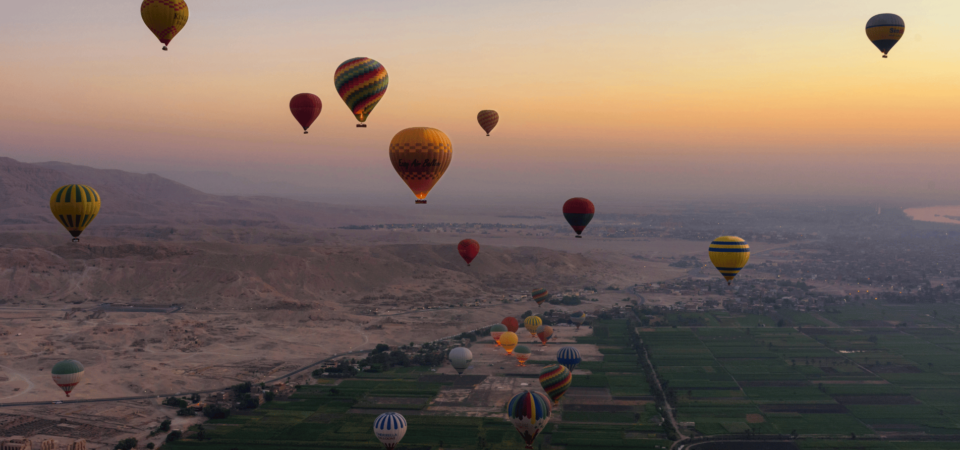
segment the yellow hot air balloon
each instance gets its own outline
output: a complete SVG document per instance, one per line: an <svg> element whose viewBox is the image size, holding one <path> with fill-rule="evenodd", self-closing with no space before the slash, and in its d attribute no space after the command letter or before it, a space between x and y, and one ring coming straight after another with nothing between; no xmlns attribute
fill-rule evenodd
<svg viewBox="0 0 960 450"><path fill-rule="evenodd" d="M141 16L145 24L164 46L162 50L166 51L170 42L184 27L187 22L189 15L189 10L184 0L143 0L141 4Z"/></svg>
<svg viewBox="0 0 960 450"><path fill-rule="evenodd" d="M73 184L60 187L52 195L50 201L50 208L55 217L70 233L74 237L73 241L78 243L80 235L98 214L101 204L100 196L92 187L82 185Z"/></svg>
<svg viewBox="0 0 960 450"><path fill-rule="evenodd" d="M417 197L416 204L426 204L425 198L450 165L452 158L452 144L449 138L441 131L433 128L421 127L403 129L394 136L390 144L389 151L390 159L396 171Z"/></svg>
<svg viewBox="0 0 960 450"><path fill-rule="evenodd" d="M741 269L747 265L750 255L749 246L743 239L735 236L720 236L712 241L709 248L709 256L711 261L727 281L729 285Z"/></svg>
<svg viewBox="0 0 960 450"><path fill-rule="evenodd" d="M542 319L537 316L533 315L528 317L524 321L524 326L531 335L535 338L537 337L537 331L539 327L543 324Z"/></svg>
<svg viewBox="0 0 960 450"><path fill-rule="evenodd" d="M518 337L515 333L509 331L504 333L500 337L500 345L507 351L507 355L511 355L513 351L519 342Z"/></svg>

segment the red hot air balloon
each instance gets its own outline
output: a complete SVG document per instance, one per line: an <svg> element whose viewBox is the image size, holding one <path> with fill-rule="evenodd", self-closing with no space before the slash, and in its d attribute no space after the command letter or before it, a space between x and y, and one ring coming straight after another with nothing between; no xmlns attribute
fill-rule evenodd
<svg viewBox="0 0 960 450"><path fill-rule="evenodd" d="M320 98L314 94L306 93L302 93L294 96L290 102L290 110L294 117L304 129L304 134L308 134L307 130L318 117L322 109L322 104Z"/></svg>
<svg viewBox="0 0 960 450"><path fill-rule="evenodd" d="M479 244L477 241L470 239L463 239L458 245L458 250L462 258L466 261L468 266L469 266L472 261L478 255L479 251Z"/></svg>
<svg viewBox="0 0 960 450"><path fill-rule="evenodd" d="M500 323L507 327L509 332L516 332L519 328L519 322L516 318L512 317L507 317Z"/></svg>
<svg viewBox="0 0 960 450"><path fill-rule="evenodd" d="M577 234L576 238L582 238L581 234L584 229L593 218L595 211L593 203L586 198L576 197L566 201L563 206L563 214L565 218Z"/></svg>

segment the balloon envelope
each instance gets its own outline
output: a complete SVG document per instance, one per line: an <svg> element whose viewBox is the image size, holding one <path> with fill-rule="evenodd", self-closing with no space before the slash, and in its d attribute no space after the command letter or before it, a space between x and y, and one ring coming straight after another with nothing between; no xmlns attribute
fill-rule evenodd
<svg viewBox="0 0 960 450"><path fill-rule="evenodd" d="M729 285L739 272L748 262L750 256L749 245L741 238L734 236L720 236L712 241L709 248L709 256L711 261L727 281Z"/></svg>
<svg viewBox="0 0 960 450"><path fill-rule="evenodd" d="M543 345L546 345L548 340L552 337L554 331L552 327L548 325L541 325L537 330L537 336L541 341Z"/></svg>
<svg viewBox="0 0 960 450"><path fill-rule="evenodd" d="M499 116L497 112L492 110L483 110L478 113L477 119L480 125L485 132L488 137L490 133L498 123L499 119Z"/></svg>
<svg viewBox="0 0 960 450"><path fill-rule="evenodd" d="M513 397L507 405L507 416L525 441L527 449L531 449L536 438L549 421L552 410L551 402L540 392L526 390Z"/></svg>
<svg viewBox="0 0 960 450"><path fill-rule="evenodd" d="M586 318L586 313L582 311L578 311L571 314L570 319L576 326L577 330L585 322Z"/></svg>
<svg viewBox="0 0 960 450"><path fill-rule="evenodd" d="M141 17L145 24L150 30L164 46L163 49L166 50L169 43L184 27L187 22L189 15L189 10L186 3L182 0L143 0L141 4Z"/></svg>
<svg viewBox="0 0 960 450"><path fill-rule="evenodd" d="M507 331L503 333L500 337L500 344L506 351L508 355L511 355L513 351L519 342L518 337L514 332Z"/></svg>
<svg viewBox="0 0 960 450"><path fill-rule="evenodd" d="M581 362L581 356L579 351L575 347L567 346L560 349L557 354L557 360L559 364L565 367L572 372L577 365Z"/></svg>
<svg viewBox="0 0 960 450"><path fill-rule="evenodd" d="M521 366L523 366L525 362L529 359L532 352L528 346L524 345L517 345L514 350L514 354L518 361Z"/></svg>
<svg viewBox="0 0 960 450"><path fill-rule="evenodd" d="M905 24L902 18L895 14L879 14L870 18L866 25L866 33L871 42L882 52L884 58L886 58L888 53L896 43L900 40L904 33L905 29Z"/></svg>
<svg viewBox="0 0 960 450"><path fill-rule="evenodd" d="M537 316L528 316L524 321L524 326L529 333L535 337L537 330L543 323L541 318Z"/></svg>
<svg viewBox="0 0 960 450"><path fill-rule="evenodd" d="M502 324L497 324L492 326L490 330L491 336L495 341L497 345L500 345L500 338L503 333L508 331L507 327Z"/></svg>
<svg viewBox="0 0 960 450"><path fill-rule="evenodd" d="M473 357L472 352L468 349L464 347L456 347L450 351L449 356L451 364L459 374L462 374L471 364Z"/></svg>
<svg viewBox="0 0 960 450"><path fill-rule="evenodd" d="M51 371L53 380L65 393L68 398L74 388L78 385L82 378L84 373L84 367L79 361L73 360L63 360L54 365Z"/></svg>
<svg viewBox="0 0 960 450"><path fill-rule="evenodd" d="M50 201L50 209L54 216L70 233L76 242L85 228L94 220L99 212L101 204L99 195L93 188L83 185L73 184L60 187L52 194Z"/></svg>
<svg viewBox="0 0 960 450"><path fill-rule="evenodd" d="M292 97L289 104L291 112L303 129L306 135L308 129L321 113L322 107L322 103L319 97L313 94L307 93L301 93Z"/></svg>
<svg viewBox="0 0 960 450"><path fill-rule="evenodd" d="M405 419L402 415L395 412L388 412L382 414L375 419L374 426L374 431L377 438L383 443L387 450L392 450L403 438L407 430L407 423Z"/></svg>
<svg viewBox="0 0 960 450"><path fill-rule="evenodd" d="M595 208L591 201L585 198L576 197L578 198L572 198L566 201L563 206L563 214L565 218L577 234L578 237L593 218L595 212Z"/></svg>
<svg viewBox="0 0 960 450"><path fill-rule="evenodd" d="M468 266L475 258L479 252L479 243L472 239L463 239L458 245L458 251L463 259L466 261Z"/></svg>
<svg viewBox="0 0 960 450"><path fill-rule="evenodd" d="M543 288L538 289L534 289L532 292L532 296L535 301L539 306L550 298L550 295L547 289Z"/></svg>
<svg viewBox="0 0 960 450"><path fill-rule="evenodd" d="M414 127L400 131L392 139L389 148L389 155L392 164L398 174L408 186L418 199L418 203L424 203L426 197L448 168L452 160L452 141L441 131L433 128L423 127Z"/></svg>
<svg viewBox="0 0 960 450"><path fill-rule="evenodd" d="M362 123L366 121L372 111L385 94L389 81L389 77L384 67L376 61L365 57L359 57L347 60L338 67L335 72L335 86L340 96L359 122Z"/></svg>
<svg viewBox="0 0 960 450"><path fill-rule="evenodd" d="M514 332L518 331L519 327L519 323L517 319L513 317L507 317L502 320L501 324L505 325L510 332Z"/></svg>
<svg viewBox="0 0 960 450"><path fill-rule="evenodd" d="M541 384L545 391L550 397L555 405L559 403L560 400L569 388L572 383L572 374L567 368L561 365L550 365L541 370L539 378Z"/></svg>

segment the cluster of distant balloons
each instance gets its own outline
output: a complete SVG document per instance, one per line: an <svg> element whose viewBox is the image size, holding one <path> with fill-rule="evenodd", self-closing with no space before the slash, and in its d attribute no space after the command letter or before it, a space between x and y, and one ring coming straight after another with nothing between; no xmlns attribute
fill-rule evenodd
<svg viewBox="0 0 960 450"><path fill-rule="evenodd" d="M417 198L416 203L425 204L427 196L449 166L452 158L452 142L442 131L432 128L419 127L402 130L392 138L388 154L395 169ZM561 348L557 355L558 364L545 367L540 374L540 381L545 393L527 390L518 394L507 404L507 415L529 447L549 420L553 404L557 405L572 382L572 371L581 360L579 350L570 346ZM386 69L374 59L359 57L344 61L334 72L334 82L339 94L357 120L357 127L365 128L370 114L385 94L389 81ZM101 202L99 194L90 186L71 184L56 189L49 200L53 216L71 233L74 242L99 213ZM189 10L184 0L142 0L141 15L146 25L164 45L163 51L188 22ZM749 245L737 236L720 236L712 241L709 247L710 260L729 284L750 259ZM869 20L866 27L867 36L885 57L904 34L905 22L896 14L878 14ZM491 337L510 355L515 354L521 367L532 353L527 345L519 345L517 318L509 317L490 328ZM399 413L389 412L381 415L374 421L374 431L379 440L390 450L403 438L407 428L407 421ZM593 202L577 196L564 202L562 213L579 238L596 213ZM306 133L323 109L320 97L303 92L290 99L290 111ZM68 396L83 378L84 366L76 360L65 360L57 363L51 371L53 380ZM543 325L541 317L529 316L523 322L527 331L545 345L553 335L552 327ZM472 363L472 351L458 346L450 351L449 360L460 375ZM457 245L458 251L468 266L479 254L479 242L466 238ZM499 114L491 109L478 112L477 121L488 136L499 121ZM532 298L540 305L550 297L545 287L532 290ZM579 328L586 319L586 314L580 311L572 314L569 319Z"/></svg>

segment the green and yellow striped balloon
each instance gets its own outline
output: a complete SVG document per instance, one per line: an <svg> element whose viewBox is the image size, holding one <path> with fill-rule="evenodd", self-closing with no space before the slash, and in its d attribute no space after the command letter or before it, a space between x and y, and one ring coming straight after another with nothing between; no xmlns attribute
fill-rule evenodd
<svg viewBox="0 0 960 450"><path fill-rule="evenodd" d="M59 187L50 198L50 207L54 216L70 233L74 237L73 241L77 242L81 233L96 217L99 212L101 204L99 195L92 187L76 184Z"/></svg>
<svg viewBox="0 0 960 450"><path fill-rule="evenodd" d="M734 236L720 236L712 241L709 248L709 256L711 261L727 281L729 285L742 268L746 266L750 256L749 245L741 238Z"/></svg>

